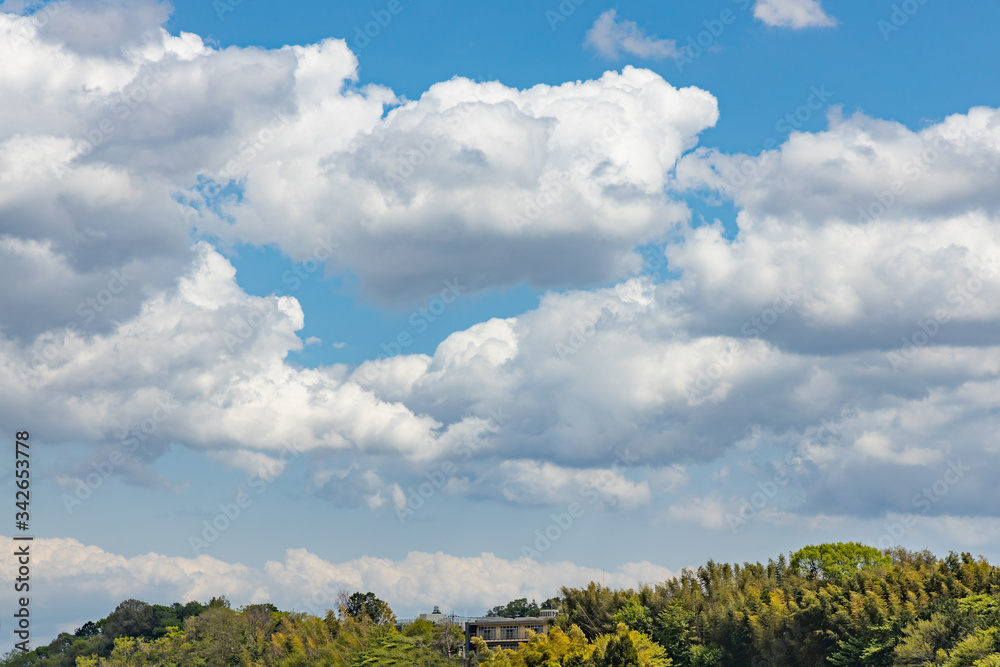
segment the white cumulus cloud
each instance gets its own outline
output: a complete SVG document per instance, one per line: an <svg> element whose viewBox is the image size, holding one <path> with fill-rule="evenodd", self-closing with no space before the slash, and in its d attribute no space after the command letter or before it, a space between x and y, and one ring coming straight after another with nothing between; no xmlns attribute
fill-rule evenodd
<svg viewBox="0 0 1000 667"><path fill-rule="evenodd" d="M603 57L615 60L620 58L623 53L647 59L663 59L676 56L680 53L675 40L663 39L648 35L633 21L618 19L616 10L612 9L601 14L587 33L586 44L595 50Z"/></svg>
<svg viewBox="0 0 1000 667"><path fill-rule="evenodd" d="M754 16L769 26L797 29L816 27L828 27L836 25L837 21L825 13L819 0L757 0L754 9Z"/></svg>

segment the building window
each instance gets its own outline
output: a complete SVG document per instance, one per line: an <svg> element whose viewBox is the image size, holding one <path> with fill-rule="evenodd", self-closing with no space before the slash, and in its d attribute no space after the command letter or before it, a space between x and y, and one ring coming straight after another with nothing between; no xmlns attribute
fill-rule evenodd
<svg viewBox="0 0 1000 667"><path fill-rule="evenodd" d="M495 627L481 627L479 636L485 640L492 640L496 639L495 633L496 629Z"/></svg>
<svg viewBox="0 0 1000 667"><path fill-rule="evenodd" d="M501 626L501 639L507 640L514 639L518 639L517 626Z"/></svg>
<svg viewBox="0 0 1000 667"><path fill-rule="evenodd" d="M544 631L544 626L540 625L529 625L525 628L531 630L537 634L542 634Z"/></svg>

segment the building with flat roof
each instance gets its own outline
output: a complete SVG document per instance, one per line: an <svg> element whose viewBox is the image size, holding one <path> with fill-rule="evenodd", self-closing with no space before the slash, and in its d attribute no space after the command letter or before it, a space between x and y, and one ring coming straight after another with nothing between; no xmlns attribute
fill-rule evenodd
<svg viewBox="0 0 1000 667"><path fill-rule="evenodd" d="M418 616L422 620L430 621L438 624L448 618L448 615L441 613L439 606L435 605L431 614L423 613Z"/></svg>
<svg viewBox="0 0 1000 667"><path fill-rule="evenodd" d="M465 654L469 655L472 650L472 637L480 637L491 650L506 649L516 649L519 645L528 641L528 629L535 634L541 634L547 632L552 621L557 614L557 610L541 610L538 617L505 618L501 617L483 617L471 620L465 623Z"/></svg>

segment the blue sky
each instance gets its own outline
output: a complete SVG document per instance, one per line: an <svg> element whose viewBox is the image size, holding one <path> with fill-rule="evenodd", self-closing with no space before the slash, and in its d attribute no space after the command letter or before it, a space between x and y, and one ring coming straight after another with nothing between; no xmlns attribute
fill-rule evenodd
<svg viewBox="0 0 1000 667"><path fill-rule="evenodd" d="M0 366L0 441L30 429L39 639L105 614L127 596L163 603L215 596L322 612L315 590L372 589L403 616L441 607L472 615L521 595L540 599L601 576L618 586L658 580L707 560L763 560L809 543L844 540L997 556L1000 516L988 502L998 470L1000 129L996 3L777 0L634 2L329 2L97 0L39 3L0 2ZM0 461L0 479L13 491L13 462Z"/></svg>

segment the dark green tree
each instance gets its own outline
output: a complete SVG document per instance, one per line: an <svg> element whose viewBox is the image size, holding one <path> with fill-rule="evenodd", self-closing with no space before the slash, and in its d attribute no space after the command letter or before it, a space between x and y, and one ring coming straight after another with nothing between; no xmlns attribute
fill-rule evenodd
<svg viewBox="0 0 1000 667"><path fill-rule="evenodd" d="M76 629L74 633L75 637L91 637L100 634L100 630L93 621L88 621L81 626L82 627Z"/></svg>
<svg viewBox="0 0 1000 667"><path fill-rule="evenodd" d="M622 634L614 637L609 643L606 651L600 664L601 667L639 667L639 658L638 651L631 639L627 634Z"/></svg>
<svg viewBox="0 0 1000 667"><path fill-rule="evenodd" d="M666 649L668 655L672 660L675 666L682 667L688 664L688 654L690 647L691 630L690 626L694 614L676 602L672 602L663 608L656 618L654 626L653 638Z"/></svg>
<svg viewBox="0 0 1000 667"><path fill-rule="evenodd" d="M520 598L509 602L505 605L499 605L494 607L487 612L487 617L501 617L508 618L529 617L538 616L539 607L533 599L529 604L527 598Z"/></svg>
<svg viewBox="0 0 1000 667"><path fill-rule="evenodd" d="M691 667L718 667L723 665L723 653L720 647L697 645L692 647L689 652L687 664ZM738 665L743 663L734 663Z"/></svg>
<svg viewBox="0 0 1000 667"><path fill-rule="evenodd" d="M124 600L107 618L103 632L112 640L119 637L136 637L151 638L156 625L156 616L154 608L147 603L134 599Z"/></svg>
<svg viewBox="0 0 1000 667"><path fill-rule="evenodd" d="M366 619L374 625L382 625L394 623L395 619L389 605L370 592L363 593L355 592L347 598L344 607L345 614L357 620Z"/></svg>
<svg viewBox="0 0 1000 667"><path fill-rule="evenodd" d="M208 605L209 608L221 608L230 609L231 605L230 601L224 595L217 597L213 597L210 601Z"/></svg>

